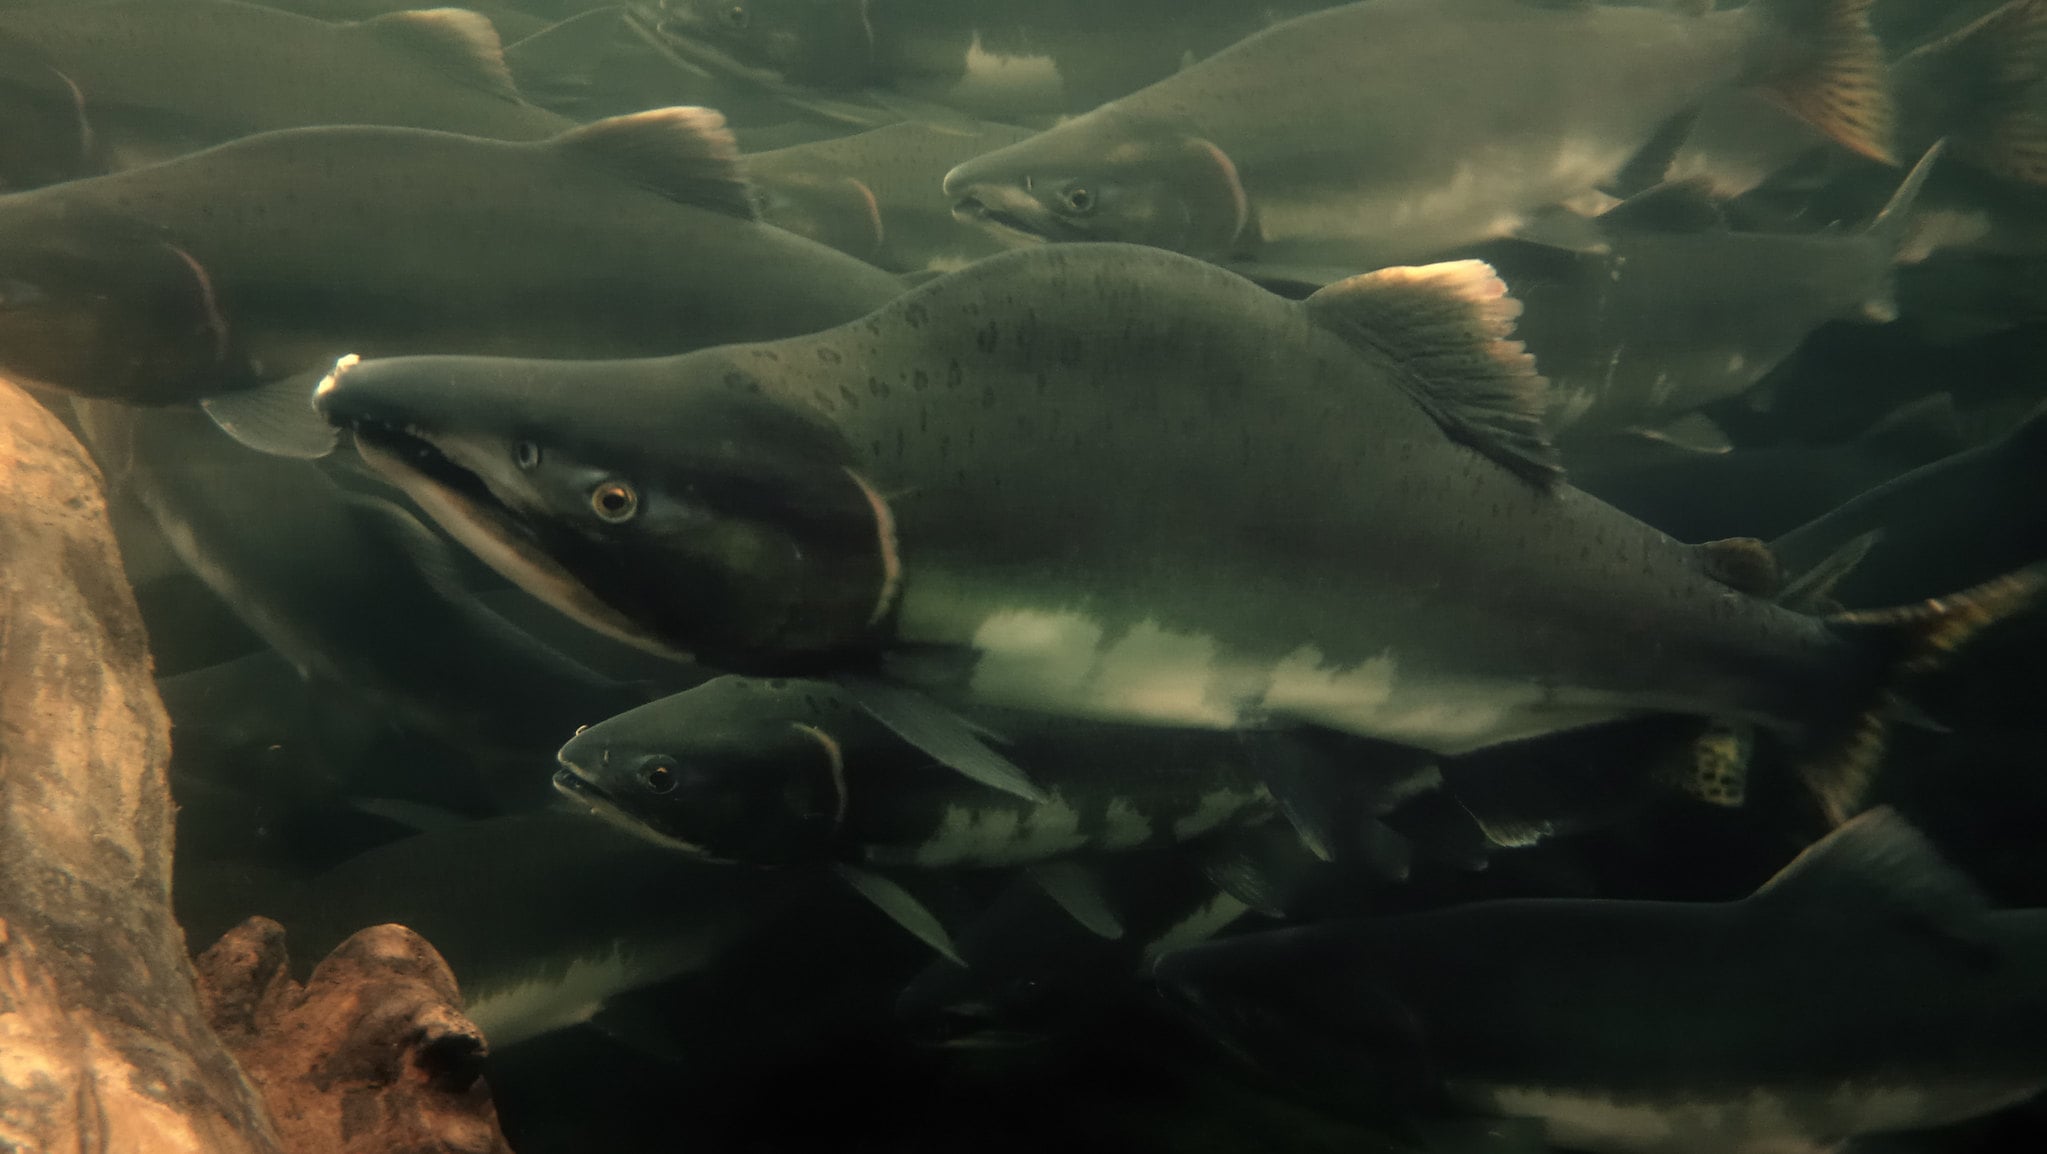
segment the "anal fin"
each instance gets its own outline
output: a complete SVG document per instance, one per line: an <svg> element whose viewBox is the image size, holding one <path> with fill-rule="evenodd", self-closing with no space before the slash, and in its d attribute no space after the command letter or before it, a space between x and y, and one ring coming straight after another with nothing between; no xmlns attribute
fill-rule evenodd
<svg viewBox="0 0 2047 1154"><path fill-rule="evenodd" d="M1096 875L1082 864L1071 859L1055 859L1034 864L1027 870L1040 888L1081 926L1097 936L1109 940L1118 940L1124 936L1125 928Z"/></svg>
<svg viewBox="0 0 2047 1154"><path fill-rule="evenodd" d="M943 956L963 968L967 965L960 955L951 935L938 918L924 903L900 884L880 874L842 863L834 863L832 870L854 890L897 924Z"/></svg>

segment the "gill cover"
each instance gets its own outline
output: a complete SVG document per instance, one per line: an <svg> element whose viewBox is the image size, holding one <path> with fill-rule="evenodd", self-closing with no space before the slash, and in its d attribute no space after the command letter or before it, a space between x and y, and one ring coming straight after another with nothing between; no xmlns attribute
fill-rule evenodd
<svg viewBox="0 0 2047 1154"><path fill-rule="evenodd" d="M0 368L48 387L77 395L149 404L181 401L245 383L231 362L232 343L223 306L208 268L191 252L143 227L112 219L77 220L66 227L52 227L31 218L0 241Z"/></svg>

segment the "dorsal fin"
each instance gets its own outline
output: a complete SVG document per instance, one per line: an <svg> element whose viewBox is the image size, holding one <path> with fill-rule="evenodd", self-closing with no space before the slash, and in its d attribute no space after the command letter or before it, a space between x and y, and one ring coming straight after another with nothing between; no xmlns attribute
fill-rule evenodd
<svg viewBox="0 0 2047 1154"><path fill-rule="evenodd" d="M1710 177L1695 177L1659 184L1621 202L1598 218L1602 226L1610 230L1675 233L1694 233L1725 229L1726 223L1718 204L1711 195L1712 183Z"/></svg>
<svg viewBox="0 0 2047 1154"><path fill-rule="evenodd" d="M1450 435L1540 487L1549 488L1560 482L1564 471L1543 419L1547 384L1521 343L1510 338L1522 307L1488 264L1474 259L1423 266L1387 268L1331 284L1305 301L1315 321L1359 347L1392 360L1396 380Z"/></svg>
<svg viewBox="0 0 2047 1154"><path fill-rule="evenodd" d="M1694 546L1694 555L1708 576L1732 589L1760 598L1775 598L1782 590L1784 578L1776 556L1765 543L1755 538L1743 537L1714 540Z"/></svg>
<svg viewBox="0 0 2047 1154"><path fill-rule="evenodd" d="M390 12L361 22L358 27L391 45L426 59L453 78L514 99L518 94L495 25L484 15L458 7Z"/></svg>
<svg viewBox="0 0 2047 1154"><path fill-rule="evenodd" d="M1801 916L1874 908L1887 910L1968 940L1972 925L1989 909L1976 885L1946 862L1918 830L1888 807L1878 807L1853 818L1805 850L1754 893L1752 900L1761 903L1794 903Z"/></svg>
<svg viewBox="0 0 2047 1154"><path fill-rule="evenodd" d="M677 202L727 214L743 220L757 220L756 203L740 164L736 142L720 112L700 107L668 107L603 119L569 130L548 143Z"/></svg>

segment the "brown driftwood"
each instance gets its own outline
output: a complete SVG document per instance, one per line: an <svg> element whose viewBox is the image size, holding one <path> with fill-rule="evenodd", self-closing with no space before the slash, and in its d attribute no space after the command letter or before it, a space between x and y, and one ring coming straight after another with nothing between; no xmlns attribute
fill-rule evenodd
<svg viewBox="0 0 2047 1154"><path fill-rule="evenodd" d="M198 959L201 994L210 1022L264 1093L287 1151L302 1154L509 1154L480 1070L486 1047L480 1031L462 1014L455 980L444 960L416 932L387 924L357 932L319 964L303 987L291 979L283 926L259 916L229 932Z"/></svg>
<svg viewBox="0 0 2047 1154"><path fill-rule="evenodd" d="M260 1098L203 1021L183 937L169 906L172 811L167 789L168 725L153 685L145 634L116 553L96 470L65 427L13 384L0 380L0 1148L51 1154L136 1151L157 1154L275 1154L279 1148Z"/></svg>

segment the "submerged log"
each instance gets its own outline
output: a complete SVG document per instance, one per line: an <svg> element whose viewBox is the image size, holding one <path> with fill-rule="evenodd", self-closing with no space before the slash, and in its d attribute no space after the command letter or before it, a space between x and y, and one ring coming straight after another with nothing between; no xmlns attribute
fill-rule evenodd
<svg viewBox="0 0 2047 1154"><path fill-rule="evenodd" d="M157 1154L276 1154L279 1147L262 1101L202 1018L187 949L169 905L172 811L167 785L168 723L154 689L144 629L117 554L96 469L63 424L14 385L0 380L0 1148L51 1154L143 1150Z"/></svg>
<svg viewBox="0 0 2047 1154"><path fill-rule="evenodd" d="M292 1154L510 1154L480 1071L486 1051L482 1033L464 1016L455 979L445 962L421 936L399 925L381 925L358 932L335 949L301 986L291 978L283 926L259 916L232 930L198 959L201 994L210 1022L262 1090L286 1148Z"/></svg>

